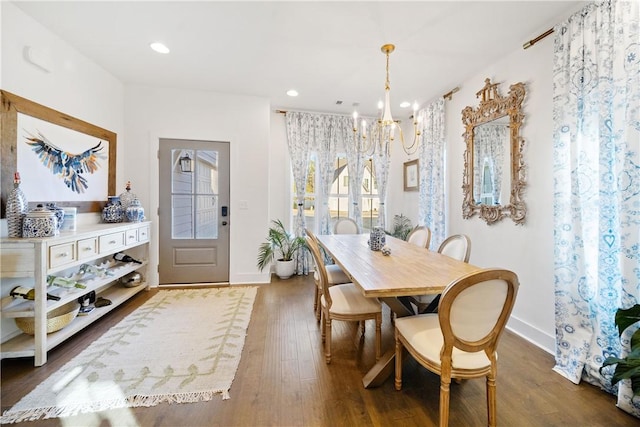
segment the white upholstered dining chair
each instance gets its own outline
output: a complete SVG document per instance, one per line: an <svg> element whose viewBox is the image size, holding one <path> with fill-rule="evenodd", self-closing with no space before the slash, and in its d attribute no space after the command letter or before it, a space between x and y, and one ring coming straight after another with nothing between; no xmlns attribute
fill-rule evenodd
<svg viewBox="0 0 640 427"><path fill-rule="evenodd" d="M322 291L320 298L322 325L322 336L324 343L325 360L328 365L331 361L332 320L336 320L360 322L363 336L365 331L364 320L375 320L375 351L376 361L381 357L381 334L382 312L381 303L375 298L369 298L364 296L359 288L353 283L338 284L329 287L327 274L317 241L307 235L307 245L315 261L320 280L320 284Z"/></svg>
<svg viewBox="0 0 640 427"><path fill-rule="evenodd" d="M407 242L424 248L428 248L430 243L431 235L431 231L428 227L424 226L417 226L411 231L407 237Z"/></svg>
<svg viewBox="0 0 640 427"><path fill-rule="evenodd" d="M325 264L324 267L327 274L328 286L332 286L336 284L349 283L350 279L338 265L332 264ZM314 274L315 291L314 304L314 310L318 323L321 319L321 312L320 297L322 293L318 269L317 265ZM319 249L317 238L314 233L307 229L305 229L306 235L313 240L316 245Z"/></svg>
<svg viewBox="0 0 640 427"><path fill-rule="evenodd" d="M448 237L441 243L438 249L438 253L445 255L464 262L468 262L470 257L471 243L470 239L467 235L461 234L456 234ZM412 304L416 306L416 312L419 314L424 313L435 312L438 307L441 295L427 295L415 297L407 297L407 300Z"/></svg>
<svg viewBox="0 0 640 427"><path fill-rule="evenodd" d="M439 410L439 423L440 427L448 425L450 400L450 386L452 378L463 379L486 377L488 426L496 426L496 402L497 344L513 308L519 285L518 279L515 273L501 269L485 269L465 276L454 281L443 291L438 313L431 313L399 318L395 320L396 353L395 360L395 389L402 390L402 375L403 347L418 362L427 369L439 375L441 380Z"/></svg>
<svg viewBox="0 0 640 427"><path fill-rule="evenodd" d="M333 234L359 234L360 232L359 228L357 224L353 219L349 218L339 218L334 224L333 230Z"/></svg>

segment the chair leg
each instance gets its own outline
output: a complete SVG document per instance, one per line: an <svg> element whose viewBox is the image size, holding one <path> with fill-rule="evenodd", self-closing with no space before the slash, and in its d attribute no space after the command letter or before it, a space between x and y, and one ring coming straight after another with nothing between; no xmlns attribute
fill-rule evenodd
<svg viewBox="0 0 640 427"><path fill-rule="evenodd" d="M321 335L322 343L325 343L326 339L326 326L324 321L326 321L327 317L327 316L324 310L321 310L321 319L320 323L321 329Z"/></svg>
<svg viewBox="0 0 640 427"><path fill-rule="evenodd" d="M316 291L315 295L314 308L317 321L318 322L322 321L321 320L322 307L321 306L321 293L320 289L317 285L316 287Z"/></svg>
<svg viewBox="0 0 640 427"><path fill-rule="evenodd" d="M324 343L325 351L325 358L326 364L331 364L331 343L332 339L331 337L332 333L331 328L332 327L331 323L332 321L329 315L325 312L325 345Z"/></svg>
<svg viewBox="0 0 640 427"><path fill-rule="evenodd" d="M362 321L359 321L359 328L361 332L361 337L363 337L365 336L366 328L366 323L364 320L360 320Z"/></svg>
<svg viewBox="0 0 640 427"><path fill-rule="evenodd" d="M439 427L448 427L449 410L450 390L450 384L451 380L449 377L441 375L440 399L439 406Z"/></svg>
<svg viewBox="0 0 640 427"><path fill-rule="evenodd" d="M376 316L375 320L376 336L375 341L375 345L376 361L380 359L381 355L381 335L382 317L382 313L378 313Z"/></svg>
<svg viewBox="0 0 640 427"><path fill-rule="evenodd" d="M403 346L397 336L397 332L396 331L395 346L395 382L394 382L396 390L400 391L402 387L402 360Z"/></svg>
<svg viewBox="0 0 640 427"><path fill-rule="evenodd" d="M487 402L488 422L489 427L495 427L497 422L496 392L496 385L495 376L488 374L486 380Z"/></svg>

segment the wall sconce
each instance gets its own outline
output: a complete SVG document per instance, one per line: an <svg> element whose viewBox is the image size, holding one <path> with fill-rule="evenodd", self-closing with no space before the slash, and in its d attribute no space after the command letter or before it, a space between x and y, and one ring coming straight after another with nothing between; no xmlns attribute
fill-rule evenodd
<svg viewBox="0 0 640 427"><path fill-rule="evenodd" d="M179 159L181 171L189 173L193 172L192 165L192 160L189 156L187 152L186 154Z"/></svg>

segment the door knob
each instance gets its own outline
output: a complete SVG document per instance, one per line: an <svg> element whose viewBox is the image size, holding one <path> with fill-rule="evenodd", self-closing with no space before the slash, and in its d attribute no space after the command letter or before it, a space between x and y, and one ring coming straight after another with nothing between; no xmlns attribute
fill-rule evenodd
<svg viewBox="0 0 640 427"><path fill-rule="evenodd" d="M226 226L228 224L227 221L223 221L222 224L224 226Z"/></svg>

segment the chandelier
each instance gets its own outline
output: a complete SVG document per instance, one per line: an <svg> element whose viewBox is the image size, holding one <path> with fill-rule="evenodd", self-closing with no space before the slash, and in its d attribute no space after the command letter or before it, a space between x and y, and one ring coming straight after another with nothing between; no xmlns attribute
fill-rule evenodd
<svg viewBox="0 0 640 427"><path fill-rule="evenodd" d="M380 117L372 123L368 130L366 120L362 119L360 128L358 125L358 113L354 110L353 117L353 126L354 138L358 151L367 154L372 154L377 150L383 150L389 154L394 140L398 137L405 152L409 155L416 153L419 143L419 138L421 134L420 121L417 116L418 104L413 103L413 140L411 144L407 144L399 121L394 120L391 114L390 103L389 57L395 49L394 44L385 44L380 48L386 57L386 70L385 91L384 102L379 100L378 107L380 111Z"/></svg>

